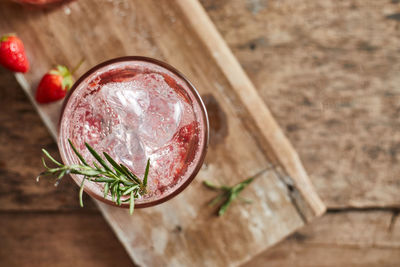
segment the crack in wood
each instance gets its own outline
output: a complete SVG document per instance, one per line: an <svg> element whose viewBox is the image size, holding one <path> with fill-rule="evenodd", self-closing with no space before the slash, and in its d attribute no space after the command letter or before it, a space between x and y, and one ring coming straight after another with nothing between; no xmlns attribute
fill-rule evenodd
<svg viewBox="0 0 400 267"><path fill-rule="evenodd" d="M298 202L297 199L302 196L295 186L293 182L292 178L286 175L282 176L279 171L275 168L274 167L275 172L274 173L278 179L282 181L285 185L288 191L288 195L290 199L290 200L298 214L304 224L306 224L308 221L306 216L303 212L301 206Z"/></svg>
<svg viewBox="0 0 400 267"><path fill-rule="evenodd" d="M365 245L349 244L326 243L314 242L305 242L302 244L306 244L309 248L313 247L324 248L332 248L351 249L356 249L356 250L369 248L382 249L390 249L397 250L400 248L396 246L385 245L369 244Z"/></svg>
<svg viewBox="0 0 400 267"><path fill-rule="evenodd" d="M348 206L350 207L334 208L329 208L327 209L327 213L335 213L354 212L365 212L384 211L396 213L400 213L400 205L399 207L395 206L387 206L383 207L379 206L372 206L360 207L356 207Z"/></svg>
<svg viewBox="0 0 400 267"><path fill-rule="evenodd" d="M71 214L78 215L76 214L85 215L101 215L100 211L97 209L75 209L55 210L48 210L30 209L26 210L20 209L7 209L3 210L0 210L0 215L6 215L21 214L30 215L28 214L41 215L54 215L56 216L62 214Z"/></svg>
<svg viewBox="0 0 400 267"><path fill-rule="evenodd" d="M388 227L388 231L389 233L393 232L393 229L399 216L400 212L400 211L397 211L393 212L390 222L389 226Z"/></svg>

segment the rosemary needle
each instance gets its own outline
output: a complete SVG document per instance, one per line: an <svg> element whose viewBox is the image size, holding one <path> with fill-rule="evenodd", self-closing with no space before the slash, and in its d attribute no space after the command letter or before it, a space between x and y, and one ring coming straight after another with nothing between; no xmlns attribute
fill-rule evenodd
<svg viewBox="0 0 400 267"><path fill-rule="evenodd" d="M65 174L74 174L83 176L79 192L79 201L82 208L83 206L83 201L82 197L86 180L97 183L104 183L104 198L111 194L112 201L119 206L123 202L129 202L129 211L131 215L134 210L135 199L146 194L147 181L150 165L150 161L148 158L144 176L142 181L123 164L118 164L111 156L104 152L103 154L107 161L105 161L88 143L84 143L87 149L100 165L98 165L94 162L91 167L78 151L71 140L67 139L72 149L81 162L80 164L64 165L56 160L44 149L41 149L47 158L57 166L54 169L47 166L44 158L41 159L46 170L37 177L38 182L40 177L50 175L56 177L56 187ZM126 196L130 198L122 200L121 196Z"/></svg>

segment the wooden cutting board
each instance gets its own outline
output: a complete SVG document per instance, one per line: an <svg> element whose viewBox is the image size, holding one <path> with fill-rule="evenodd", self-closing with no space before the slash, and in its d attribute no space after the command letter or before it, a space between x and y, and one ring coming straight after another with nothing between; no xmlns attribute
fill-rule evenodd
<svg viewBox="0 0 400 267"><path fill-rule="evenodd" d="M139 55L153 57L167 62L183 72L195 85L204 99L209 113L211 129L209 150L203 167L194 182L179 196L159 206L138 210L131 216L123 209L113 207L97 202L98 206L135 263L142 266L236 266L242 264L324 212L325 208L315 192L295 151L275 121L248 78L197 0L118 0L78 0L55 9L44 10L26 7L4 1L0 3L0 33L16 32L23 40L33 69L26 75L16 74L17 79L37 109L41 117L53 136L57 136L56 126L60 111L61 102L48 105L37 105L33 99L34 91L42 75L55 64L75 65L81 58L85 58L85 63L78 72L78 76L94 65L111 58L128 55ZM253 199L253 204L234 203L223 217L215 217L215 210L206 204L216 195L201 184L204 179L212 180L216 183L232 185L263 170L262 175L242 193L244 198Z"/></svg>

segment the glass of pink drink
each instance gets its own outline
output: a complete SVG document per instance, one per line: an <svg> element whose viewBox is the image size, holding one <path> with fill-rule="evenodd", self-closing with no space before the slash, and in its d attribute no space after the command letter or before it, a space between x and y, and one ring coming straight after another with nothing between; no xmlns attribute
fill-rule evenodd
<svg viewBox="0 0 400 267"><path fill-rule="evenodd" d="M206 109L198 93L191 83L175 69L167 64L150 58L140 57L124 57L111 60L98 65L91 69L76 82L65 100L59 126L59 134L58 145L64 164L75 164L79 162L68 143L68 138L72 141L84 157L90 162L95 161L83 143L88 142L96 151L109 153L117 162L123 164L139 177L143 177L147 160L150 159L150 169L148 178L147 193L135 201L135 207L147 207L161 203L177 195L192 181L202 165L206 152L209 130ZM85 191L92 196L108 204L115 205L110 196L103 198L103 184L89 182L85 184ZM77 184L81 184L82 176L71 175ZM130 203L122 203L121 206L128 207Z"/></svg>

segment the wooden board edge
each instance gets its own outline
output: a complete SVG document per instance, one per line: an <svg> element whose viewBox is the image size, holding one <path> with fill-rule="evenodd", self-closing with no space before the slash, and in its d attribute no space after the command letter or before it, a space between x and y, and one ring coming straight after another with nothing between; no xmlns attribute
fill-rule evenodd
<svg viewBox="0 0 400 267"><path fill-rule="evenodd" d="M245 106L254 118L257 125L262 131L264 137L276 155L279 162L292 179L294 184L306 201L315 216L320 216L326 211L326 207L317 194L303 166L297 153L273 117L266 105L261 98L254 86L229 48L202 6L197 0L176 0L178 5L197 34L199 38L209 50L215 61L224 73L232 87L241 98ZM265 125L269 125L269 129L265 129Z"/></svg>
<svg viewBox="0 0 400 267"><path fill-rule="evenodd" d="M107 204L102 203L101 201L97 200L94 198L92 198L101 212L108 225L109 225L112 230L112 231L116 236L124 248L127 253L134 264L135 265L140 266L140 265L134 257L135 254L132 247L130 244L129 239L128 241L125 234L122 230L122 229L123 228L118 225L119 221L114 218L114 217L110 215L111 213L107 211Z"/></svg>
<svg viewBox="0 0 400 267"><path fill-rule="evenodd" d="M46 127L49 131L53 139L57 142L57 132L56 125L53 124L51 118L43 110L39 108L39 105L34 98L33 94L31 93L32 89L25 77L22 73L14 73L14 76L18 83L21 87L28 98L41 119L44 123Z"/></svg>

